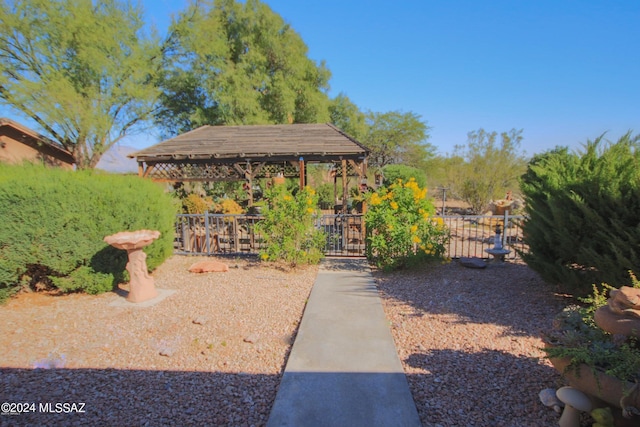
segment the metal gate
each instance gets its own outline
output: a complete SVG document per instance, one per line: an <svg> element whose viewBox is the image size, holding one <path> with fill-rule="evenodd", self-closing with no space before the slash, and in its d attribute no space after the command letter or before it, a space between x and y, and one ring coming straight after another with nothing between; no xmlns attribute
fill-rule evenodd
<svg viewBox="0 0 640 427"><path fill-rule="evenodd" d="M174 246L175 254L192 255L220 255L258 254L264 243L261 235L255 231L255 224L262 219L260 215L233 215L204 213L206 214L178 214L176 220ZM365 248L364 223L362 214L328 214L319 216L316 221L316 226L324 232L326 237L324 254L328 256L365 256Z"/></svg>
<svg viewBox="0 0 640 427"><path fill-rule="evenodd" d="M263 218L257 215L206 214L178 214L176 221L174 248L177 254L211 255L222 254L232 255L245 254L257 254L264 245L262 237L255 230L255 224ZM452 258L467 257L476 257L487 258L486 249L493 247L495 240L495 228L499 225L501 229L502 247L512 250L507 259L520 259L520 253L529 251L523 239L522 224L524 217L510 215L506 212L504 216L446 216L442 217L450 233L450 239L447 245L447 256ZM325 233L325 256L361 257L366 255L366 240L363 214L323 214L316 219L316 226Z"/></svg>
<svg viewBox="0 0 640 427"><path fill-rule="evenodd" d="M360 257L365 256L365 234L363 214L326 214L319 217L316 224L324 233L326 237L325 246L325 256L347 256Z"/></svg>

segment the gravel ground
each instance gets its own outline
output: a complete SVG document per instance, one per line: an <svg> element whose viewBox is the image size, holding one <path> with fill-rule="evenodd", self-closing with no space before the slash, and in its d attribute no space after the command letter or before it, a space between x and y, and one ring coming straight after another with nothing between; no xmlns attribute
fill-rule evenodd
<svg viewBox="0 0 640 427"><path fill-rule="evenodd" d="M33 293L23 294L0 308L0 400L14 402L35 402L37 412L41 403L62 403L84 403L84 413L38 413L15 416L0 415L0 425L88 425L95 426L224 425L245 426L265 424L274 400L289 350L317 272L317 267L286 271L246 260L222 259L232 267L228 273L189 274L188 266L205 258L173 256L153 273L157 289L171 289L177 292L151 307L114 307L109 304L122 297L112 293L95 296L77 294L57 297ZM67 369L31 369L36 366L47 367L62 366Z"/></svg>
<svg viewBox="0 0 640 427"><path fill-rule="evenodd" d="M478 270L465 268L456 262L444 265L434 265L415 271L388 274L374 273L389 323L423 425L427 427L446 426L529 427L557 426L559 415L539 403L538 394L543 388L563 386L560 376L544 358L539 332L550 326L553 318L567 302L525 265L509 264Z"/></svg>
<svg viewBox="0 0 640 427"><path fill-rule="evenodd" d="M177 291L151 308L113 307L110 303L122 297L115 294L54 296L26 293L0 308L0 401L35 402L37 412L44 403L84 403L84 413L39 413L0 417L0 425L99 425L122 426L147 425L265 425L295 333L317 271L317 267L287 271L246 260L222 259L232 266L230 272L195 275L186 271L192 263L204 258L173 256L154 273L157 288ZM399 353L424 426L448 426L557 426L558 415L538 402L539 390L561 385L559 374L542 358L539 330L546 328L565 302L524 265L511 265L483 270L466 269L455 262L412 271L388 274L374 272ZM48 369L57 366L67 369Z"/></svg>

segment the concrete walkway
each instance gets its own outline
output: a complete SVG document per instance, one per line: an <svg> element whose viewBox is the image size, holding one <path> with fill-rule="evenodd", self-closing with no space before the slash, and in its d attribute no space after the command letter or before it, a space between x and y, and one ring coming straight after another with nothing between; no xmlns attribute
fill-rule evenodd
<svg viewBox="0 0 640 427"><path fill-rule="evenodd" d="M366 260L356 259L325 259L322 263L302 319L268 422L267 427L292 426L298 427L361 426L397 426L408 427L421 425L418 415L381 303Z"/></svg>

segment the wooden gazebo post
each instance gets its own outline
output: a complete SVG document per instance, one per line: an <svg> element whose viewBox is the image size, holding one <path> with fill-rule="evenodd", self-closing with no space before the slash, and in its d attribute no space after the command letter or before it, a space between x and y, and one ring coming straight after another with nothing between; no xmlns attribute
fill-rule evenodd
<svg viewBox="0 0 640 427"><path fill-rule="evenodd" d="M343 159L342 159L341 163L342 167L342 178L343 196L342 209L342 213L345 214L347 213L347 200L348 196L347 179L347 160Z"/></svg>
<svg viewBox="0 0 640 427"><path fill-rule="evenodd" d="M299 170L300 178L299 182L300 190L303 190L305 186L305 181L306 175L304 158L300 156L299 161Z"/></svg>

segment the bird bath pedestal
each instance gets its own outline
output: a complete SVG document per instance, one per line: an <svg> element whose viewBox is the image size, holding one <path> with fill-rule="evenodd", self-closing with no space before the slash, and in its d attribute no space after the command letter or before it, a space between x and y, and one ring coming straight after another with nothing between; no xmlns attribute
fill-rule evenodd
<svg viewBox="0 0 640 427"><path fill-rule="evenodd" d="M136 303L146 301L155 298L158 294L154 285L154 279L149 275L146 260L146 255L143 251L142 248L150 244L160 236L160 231L144 230L130 232L124 231L105 237L103 241L116 248L126 250L128 254L128 261L126 268L129 273L130 279L130 290L127 299L130 302Z"/></svg>
<svg viewBox="0 0 640 427"><path fill-rule="evenodd" d="M485 249L485 253L486 252L493 256L493 260L491 262L492 265L501 265L504 263L504 259L505 255L509 254L511 251L503 248L502 243L501 234L501 230L500 225L497 225L495 231L496 231L494 243L494 247L490 249Z"/></svg>

